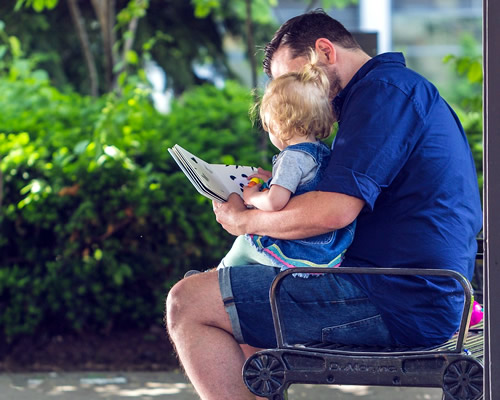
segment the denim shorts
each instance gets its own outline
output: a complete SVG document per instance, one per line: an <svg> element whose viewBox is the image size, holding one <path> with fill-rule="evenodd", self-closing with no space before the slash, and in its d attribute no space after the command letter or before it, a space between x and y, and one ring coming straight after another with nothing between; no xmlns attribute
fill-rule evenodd
<svg viewBox="0 0 500 400"><path fill-rule="evenodd" d="M285 341L291 344L305 343L311 341L321 341L353 345L378 345L387 346L396 344L378 310L361 290L338 274L312 275L306 278L292 275L285 278L280 288L280 300ZM248 265L249 266L226 267L219 269L219 284L223 300L231 321L234 336L238 342L261 348L269 348L277 346L269 299L269 289L274 278L279 272L279 268L260 265Z"/></svg>

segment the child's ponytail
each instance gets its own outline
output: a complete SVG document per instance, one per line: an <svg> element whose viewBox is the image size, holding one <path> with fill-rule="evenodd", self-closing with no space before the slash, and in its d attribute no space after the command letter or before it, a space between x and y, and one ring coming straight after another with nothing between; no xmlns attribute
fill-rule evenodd
<svg viewBox="0 0 500 400"><path fill-rule="evenodd" d="M298 76L300 81L305 84L314 83L328 95L330 88L330 83L328 78L324 70L319 64L319 58L316 52L311 48L309 56L309 62L303 67Z"/></svg>

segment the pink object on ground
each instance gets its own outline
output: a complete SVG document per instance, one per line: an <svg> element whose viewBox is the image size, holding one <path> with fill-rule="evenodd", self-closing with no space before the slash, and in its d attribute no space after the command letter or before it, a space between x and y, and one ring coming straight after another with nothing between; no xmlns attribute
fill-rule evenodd
<svg viewBox="0 0 500 400"><path fill-rule="evenodd" d="M474 301L473 306L470 323L470 327L477 324L482 321L483 317L483 312L482 307L478 302Z"/></svg>

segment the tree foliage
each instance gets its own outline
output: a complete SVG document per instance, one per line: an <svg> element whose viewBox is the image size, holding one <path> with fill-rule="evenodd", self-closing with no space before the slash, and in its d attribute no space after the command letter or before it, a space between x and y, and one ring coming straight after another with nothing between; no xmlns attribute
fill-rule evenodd
<svg viewBox="0 0 500 400"><path fill-rule="evenodd" d="M189 2L182 0L171 0L163 2L149 2L145 0L117 0L95 1L69 0L64 1L46 0L5 0L0 5L0 13L8 35L20 38L28 55L39 58L41 67L45 69L56 86L63 89L69 87L85 94L106 93L115 87L122 71L134 72L143 67L142 62L151 57L162 66L169 77L168 85L179 94L186 89L204 82L195 72L196 64L211 63L221 74L231 77L222 48L222 37L216 22L210 18L200 19L195 17L193 9ZM69 12L77 7L78 17ZM81 22L81 30L78 29L77 21ZM103 14L110 14L110 18L104 18Z"/></svg>
<svg viewBox="0 0 500 400"><path fill-rule="evenodd" d="M483 151L483 108L482 99L483 77L482 58L480 46L471 36L465 35L462 39L462 56L449 55L444 58L444 62L451 65L457 77L457 81L455 85L455 95L452 97L453 107L457 113L463 125L472 150L478 174L479 185L482 190L483 184L483 173L482 169Z"/></svg>
<svg viewBox="0 0 500 400"><path fill-rule="evenodd" d="M119 75L128 69L133 72L145 58L152 58L164 69L168 78L167 84L177 94L195 85L203 83L204 78L197 73L196 68L200 65L210 66L214 74L226 78L233 79L237 76L229 66L223 43L225 37L231 37L246 48L245 53L250 65L252 86L256 87L262 53L260 51L277 28L271 10L278 4L278 0L168 0L162 1L132 0L5 0L0 4L0 12L9 35L19 37L29 55L37 55L56 86L60 88L68 86L82 93L95 95L109 91L116 87ZM303 0L304 11L319 7L327 9L333 7L342 8L358 0Z"/></svg>
<svg viewBox="0 0 500 400"><path fill-rule="evenodd" d="M12 340L23 333L100 330L131 326L140 327L162 322L164 299L169 287L189 268L203 269L216 265L232 240L214 220L210 202L198 194L168 154L167 148L177 143L211 162L256 164L258 160L255 150L258 136L247 115L252 100L249 91L230 80L222 90L206 84L186 93L174 102L171 113L163 116L154 109L145 79L132 75L120 83L120 95L114 92L95 98L56 89L42 70L37 70L21 56L16 41L10 39L1 59L0 81L0 204L0 335Z"/></svg>

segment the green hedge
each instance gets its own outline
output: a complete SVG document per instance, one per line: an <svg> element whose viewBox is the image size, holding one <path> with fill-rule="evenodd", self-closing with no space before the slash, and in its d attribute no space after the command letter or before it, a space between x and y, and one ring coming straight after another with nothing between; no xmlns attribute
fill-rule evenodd
<svg viewBox="0 0 500 400"><path fill-rule="evenodd" d="M44 74L40 72L23 77L0 77L0 169L2 176L0 227L0 328L7 339L38 330L52 331L97 330L128 326L147 326L163 319L164 299L169 287L188 269L215 266L233 240L215 221L210 201L199 195L170 157L167 148L177 143L210 162L258 165L260 158L256 150L260 135L250 122L247 112L252 100L248 90L229 81L223 90L206 85L187 93L173 104L171 113L163 116L152 107L149 91L135 81L123 85L121 95L110 94L98 99L87 98L74 93L62 93L52 87Z"/></svg>
<svg viewBox="0 0 500 400"><path fill-rule="evenodd" d="M451 55L446 56L443 61L451 65L457 79L455 86L456 91L452 105L464 127L473 155L478 175L478 182L482 194L483 182L482 160L483 156L483 120L482 91L483 81L481 48L479 43L475 43L473 39L466 37L464 42L475 49L466 51L464 53L472 53L472 55L457 56Z"/></svg>

